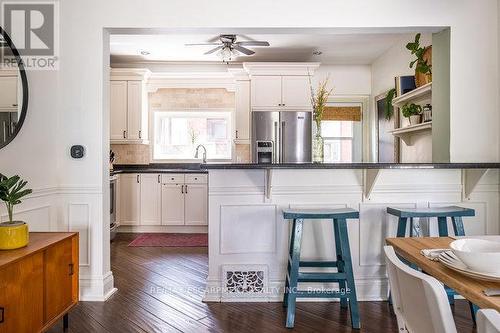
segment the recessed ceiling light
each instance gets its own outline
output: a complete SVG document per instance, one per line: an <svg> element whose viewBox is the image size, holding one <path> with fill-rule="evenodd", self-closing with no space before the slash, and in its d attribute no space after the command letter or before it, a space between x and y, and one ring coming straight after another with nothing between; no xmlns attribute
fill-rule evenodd
<svg viewBox="0 0 500 333"><path fill-rule="evenodd" d="M322 51L316 50L318 51L313 51L313 55L318 56L322 54Z"/></svg>
<svg viewBox="0 0 500 333"><path fill-rule="evenodd" d="M150 52L145 50L141 50L140 53L141 55L145 56L150 55Z"/></svg>

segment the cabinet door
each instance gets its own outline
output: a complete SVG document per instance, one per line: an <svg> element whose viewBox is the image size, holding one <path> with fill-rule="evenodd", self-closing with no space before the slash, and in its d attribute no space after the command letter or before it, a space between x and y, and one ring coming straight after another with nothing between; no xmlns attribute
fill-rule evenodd
<svg viewBox="0 0 500 333"><path fill-rule="evenodd" d="M127 81L111 81L110 84L110 140L125 140L127 136Z"/></svg>
<svg viewBox="0 0 500 333"><path fill-rule="evenodd" d="M0 269L0 312L3 312L3 321L0 325L0 333L28 333L41 331L44 323L43 298L44 283L43 282L43 253L39 252L21 260L4 268Z"/></svg>
<svg viewBox="0 0 500 333"><path fill-rule="evenodd" d="M148 133L143 133L142 122L143 124L143 92L142 81L128 81L128 103L127 101L128 109L128 140L136 140L147 139L143 135Z"/></svg>
<svg viewBox="0 0 500 333"><path fill-rule="evenodd" d="M282 76L282 101L284 108L297 109L311 109L311 93L309 79L307 76Z"/></svg>
<svg viewBox="0 0 500 333"><path fill-rule="evenodd" d="M17 102L18 94L18 90L17 92L18 84L18 80L17 76L0 76L0 109L17 109L18 105L18 100Z"/></svg>
<svg viewBox="0 0 500 333"><path fill-rule="evenodd" d="M141 204L140 213L141 217L140 222L141 225L161 225L161 175L157 174L141 174L140 181L140 190Z"/></svg>
<svg viewBox="0 0 500 333"><path fill-rule="evenodd" d="M72 239L66 239L50 247L45 251L44 258L44 271L46 283L45 292L45 322L48 322L65 311L73 302L73 275L78 268L74 266L72 252Z"/></svg>
<svg viewBox="0 0 500 333"><path fill-rule="evenodd" d="M207 208L208 204L207 191L207 184L187 184L185 188L185 225L207 225Z"/></svg>
<svg viewBox="0 0 500 333"><path fill-rule="evenodd" d="M161 207L162 211L162 225L184 225L184 184L162 184L162 203Z"/></svg>
<svg viewBox="0 0 500 333"><path fill-rule="evenodd" d="M120 223L123 225L139 225L140 221L140 174L121 174L120 177L120 215L121 219Z"/></svg>
<svg viewBox="0 0 500 333"><path fill-rule="evenodd" d="M259 108L278 108L282 102L281 93L281 76L253 76L251 82L251 93L252 109Z"/></svg>
<svg viewBox="0 0 500 333"><path fill-rule="evenodd" d="M235 96L236 102L235 127L235 140L249 140L250 138L250 81L236 81L236 91Z"/></svg>

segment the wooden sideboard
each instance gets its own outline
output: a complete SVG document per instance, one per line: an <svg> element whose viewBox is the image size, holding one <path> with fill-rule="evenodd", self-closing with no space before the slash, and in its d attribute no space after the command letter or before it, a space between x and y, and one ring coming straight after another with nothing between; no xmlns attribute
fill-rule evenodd
<svg viewBox="0 0 500 333"><path fill-rule="evenodd" d="M66 328L68 323L68 311L78 303L79 291L79 282L78 271L79 267L78 240L78 233L67 232L47 233L30 233L30 241L28 246L20 249L5 251L0 251L0 333L24 333L41 332L46 330L62 317Z"/></svg>

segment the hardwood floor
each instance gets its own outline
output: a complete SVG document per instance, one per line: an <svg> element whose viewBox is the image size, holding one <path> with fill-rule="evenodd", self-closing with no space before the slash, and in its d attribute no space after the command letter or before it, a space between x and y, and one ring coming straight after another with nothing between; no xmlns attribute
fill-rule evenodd
<svg viewBox="0 0 500 333"><path fill-rule="evenodd" d="M111 264L118 292L106 302L82 302L70 312L69 332L217 332L321 332L360 332L351 329L348 311L340 308L338 303L297 303L295 330L289 330L284 327L285 312L280 303L205 303L201 302L208 268L207 248L165 248L127 247L128 243L138 235L120 233L111 245ZM360 307L362 327L361 332L398 332L396 321L387 302L361 302ZM474 332L466 301L457 301L453 309L457 326L459 332ZM52 328L49 332L62 332L62 321Z"/></svg>

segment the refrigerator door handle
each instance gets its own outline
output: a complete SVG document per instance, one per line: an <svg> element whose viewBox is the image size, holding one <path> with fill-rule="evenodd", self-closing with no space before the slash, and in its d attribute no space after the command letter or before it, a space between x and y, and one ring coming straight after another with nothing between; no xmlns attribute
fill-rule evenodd
<svg viewBox="0 0 500 333"><path fill-rule="evenodd" d="M282 121L281 124L281 130L280 149L281 155L280 159L280 163L283 163L285 158L285 121Z"/></svg>
<svg viewBox="0 0 500 333"><path fill-rule="evenodd" d="M279 132L278 126L278 122L275 121L274 124L273 143L273 155L272 162L275 163L277 162L278 158L277 154L276 156L277 151L278 141L278 130Z"/></svg>

